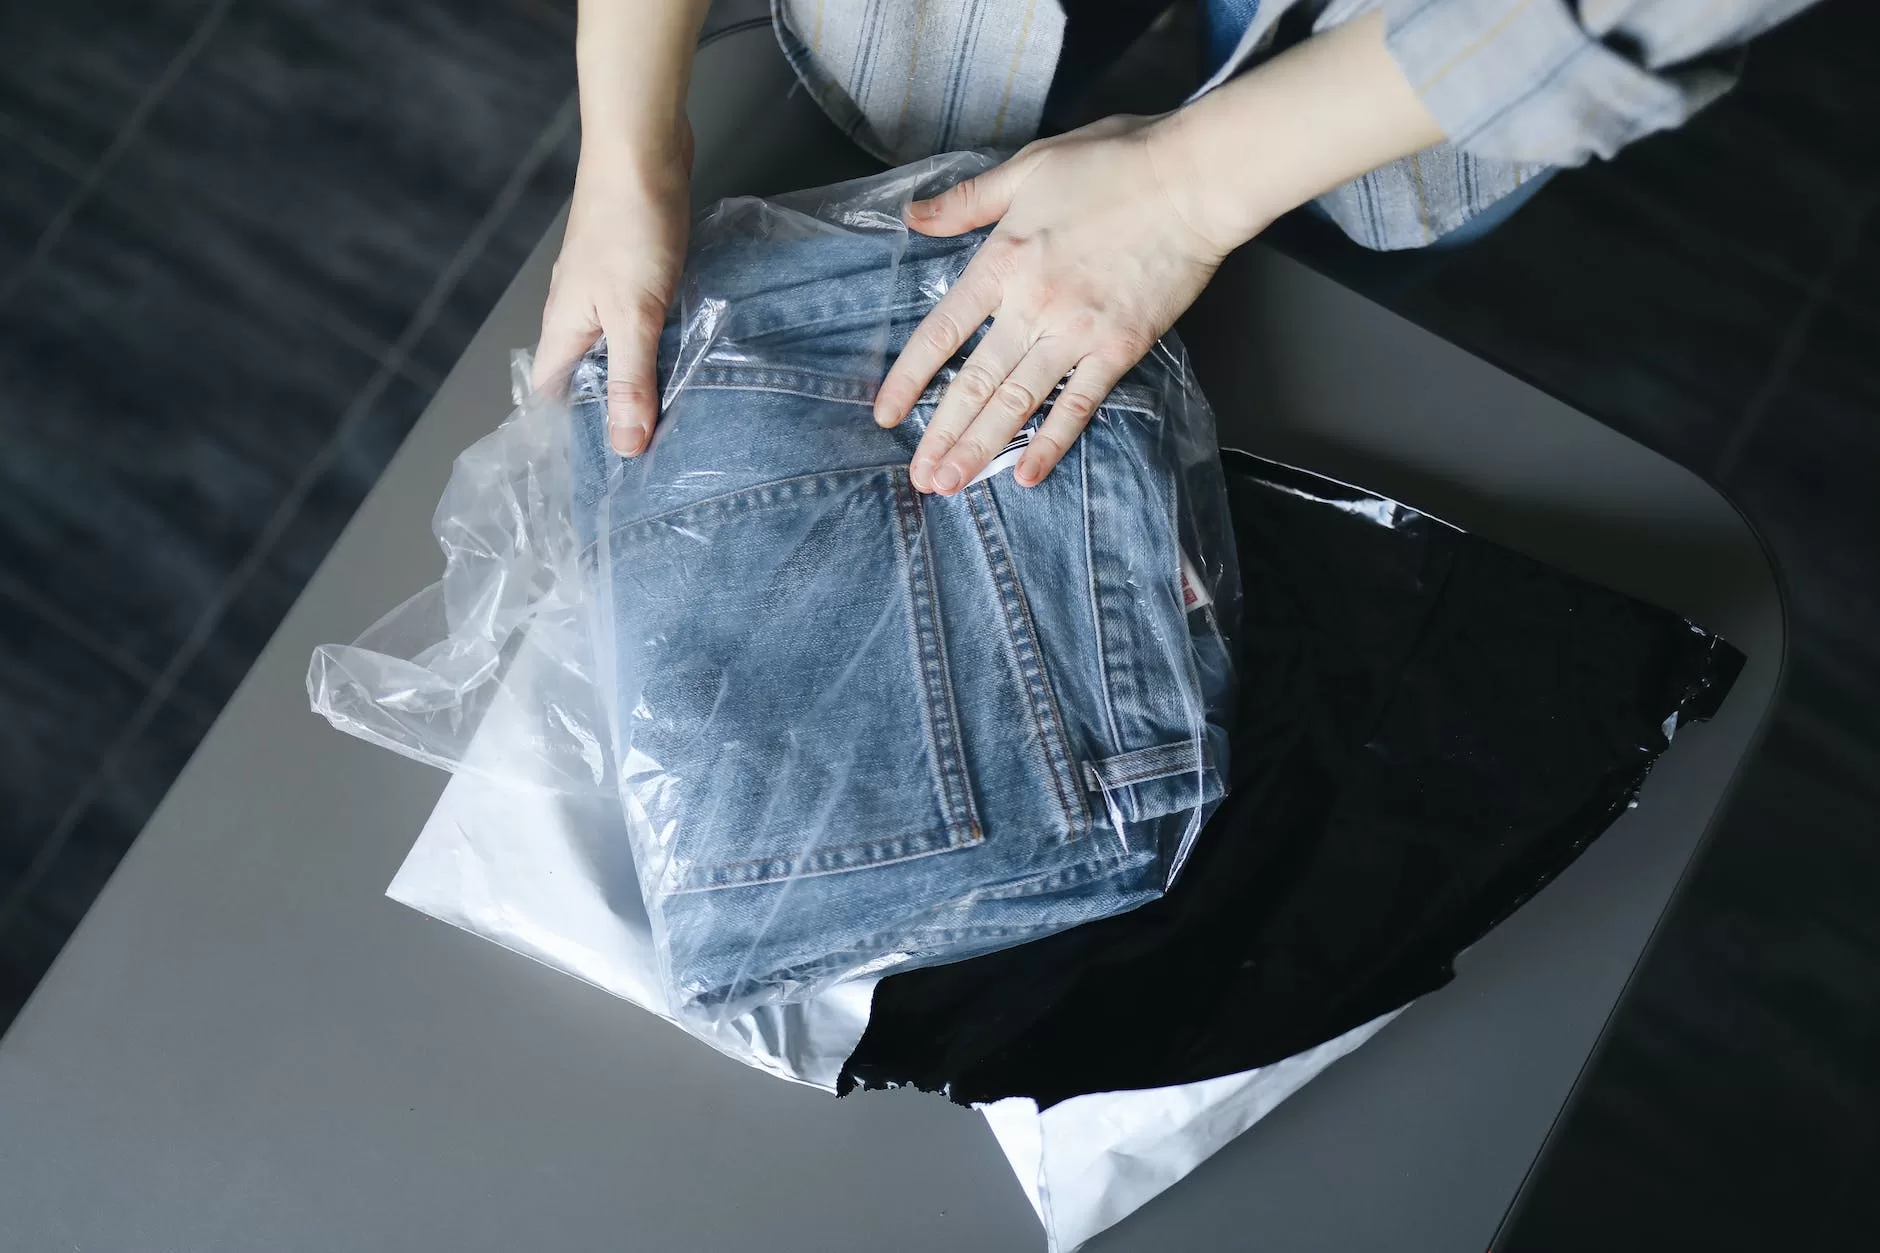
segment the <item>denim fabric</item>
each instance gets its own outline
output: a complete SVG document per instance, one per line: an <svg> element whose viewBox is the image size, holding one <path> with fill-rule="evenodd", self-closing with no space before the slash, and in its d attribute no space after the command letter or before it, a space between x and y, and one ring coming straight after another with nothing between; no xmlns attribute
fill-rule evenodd
<svg viewBox="0 0 1880 1253"><path fill-rule="evenodd" d="M1225 66L1238 49L1241 40L1259 13L1259 0L1203 0L1205 77L1211 77Z"/></svg>
<svg viewBox="0 0 1880 1253"><path fill-rule="evenodd" d="M1121 386L1049 480L1026 490L1001 473L949 499L917 494L906 470L941 384L899 429L879 429L868 407L888 360L965 263L977 239L931 241L886 230L785 240L735 239L695 249L680 304L662 339L663 414L649 451L623 461L604 442L605 345L589 355L574 377L576 518L593 587L601 682L615 692L616 754L643 887L679 1006L735 1007L807 994L824 981L873 968L957 959L1125 910L1159 895L1223 788L1229 655L1210 613L1184 611L1179 546L1225 518L1218 460L1184 458L1164 405L1170 367L1154 360Z"/></svg>

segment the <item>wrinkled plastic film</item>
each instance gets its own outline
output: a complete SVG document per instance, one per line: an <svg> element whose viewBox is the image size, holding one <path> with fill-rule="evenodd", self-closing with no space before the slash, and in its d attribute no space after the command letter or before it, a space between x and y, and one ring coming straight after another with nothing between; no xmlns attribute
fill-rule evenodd
<svg viewBox="0 0 1880 1253"><path fill-rule="evenodd" d="M441 578L378 620L352 645L323 645L312 655L307 682L311 706L341 730L444 770L476 770L507 781L585 795L612 791L607 725L594 679L583 589L575 574L578 549L572 522L567 405L544 395L529 395L527 355L517 354L513 374L516 408L499 427L458 456L431 526L446 563ZM493 703L506 688L519 709L505 725L508 751L494 754L486 743L472 760L470 744Z"/></svg>
<svg viewBox="0 0 1880 1253"><path fill-rule="evenodd" d="M617 794L674 1012L720 1026L751 1006L797 1002L836 982L994 951L1155 900L1175 877L1224 790L1238 578L1211 415L1172 337L1125 378L1044 484L1019 488L1011 469L1052 406L1049 397L979 480L951 498L918 493L907 465L963 352L897 429L872 422L873 393L909 334L968 266L984 235L930 240L903 226L904 206L988 167L989 156L956 153L865 180L778 198L725 200L695 223L685 276L660 344L661 419L645 454L622 460L606 443L607 345L599 344L557 389L522 397L508 422L460 456L435 520L445 576L348 645L318 649L307 679L313 706L341 729L431 764L560 792ZM507 702L500 735L469 747L497 701Z"/></svg>
<svg viewBox="0 0 1880 1253"><path fill-rule="evenodd" d="M836 981L986 953L1154 900L1172 878L1224 787L1229 625L1239 597L1211 418L1175 345L1166 346L1121 384L1053 475L1034 489L1016 486L1010 455L956 497L916 492L907 465L958 360L897 429L872 422L873 392L908 335L968 265L981 239L928 240L901 225L905 204L985 167L986 158L965 154L778 201L727 200L695 224L689 265L662 343L662 418L648 452L616 458L605 443L606 347L575 370L575 512L623 804L643 890L677 1007L716 1021L756 1004L799 1000Z"/></svg>

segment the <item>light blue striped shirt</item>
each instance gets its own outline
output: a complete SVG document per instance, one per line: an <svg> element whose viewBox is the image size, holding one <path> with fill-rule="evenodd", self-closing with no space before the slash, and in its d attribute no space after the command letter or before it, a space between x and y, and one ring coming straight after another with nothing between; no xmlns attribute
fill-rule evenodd
<svg viewBox="0 0 1880 1253"><path fill-rule="evenodd" d="M1813 0L1253 0L1211 0L1248 13L1245 28L1197 97L1270 53L1278 19L1296 6L1307 6L1319 31L1381 8L1391 55L1450 139L1332 190L1317 202L1355 241L1378 250L1418 247L1449 232L1548 169L1609 157L1637 138L1679 125L1734 83L1723 54L1810 4ZM1018 147L1035 135L1063 37L1064 15L1057 0L770 0L779 40L800 78L831 117L865 148L891 164L961 147Z"/></svg>

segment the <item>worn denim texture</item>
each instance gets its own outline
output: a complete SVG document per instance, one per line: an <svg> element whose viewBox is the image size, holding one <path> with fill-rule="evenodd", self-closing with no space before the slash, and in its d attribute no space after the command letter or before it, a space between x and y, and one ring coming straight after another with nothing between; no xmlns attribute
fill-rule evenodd
<svg viewBox="0 0 1880 1253"><path fill-rule="evenodd" d="M938 381L906 424L883 430L870 419L873 391L907 335L962 269L980 237L933 241L872 220L838 227L762 207L701 232L661 348L662 416L649 451L631 460L613 455L604 439L605 345L574 371L575 497L603 689L614 693L614 745L640 879L678 1005L717 1013L809 994L829 979L980 954L1131 908L1161 894L1223 789L1230 665L1220 623L1238 590L1211 422L1176 347L1164 345L1123 383L1046 482L1027 490L1004 471L948 499L916 493L906 468L946 378ZM1216 604L1190 610L1183 600L1182 550L1207 574Z"/></svg>

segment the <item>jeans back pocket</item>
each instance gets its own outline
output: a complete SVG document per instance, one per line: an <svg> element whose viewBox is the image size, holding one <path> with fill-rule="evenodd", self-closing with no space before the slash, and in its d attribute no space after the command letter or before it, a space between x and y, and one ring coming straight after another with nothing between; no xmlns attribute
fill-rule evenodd
<svg viewBox="0 0 1880 1253"><path fill-rule="evenodd" d="M720 496L615 529L606 544L617 654L625 798L650 831L654 849L641 867L649 897L773 883L906 861L977 843L982 838L967 774L920 501L901 465L806 475Z"/></svg>

